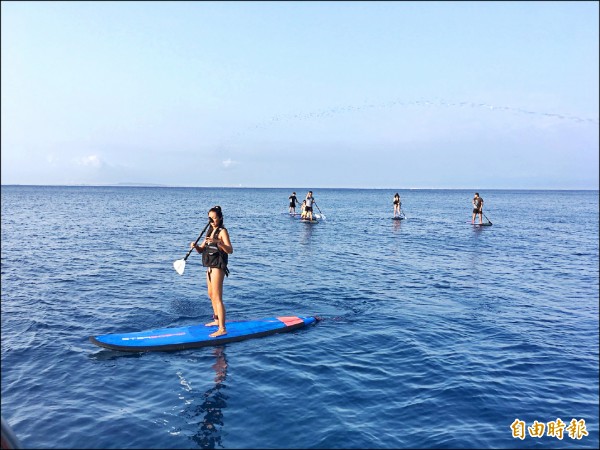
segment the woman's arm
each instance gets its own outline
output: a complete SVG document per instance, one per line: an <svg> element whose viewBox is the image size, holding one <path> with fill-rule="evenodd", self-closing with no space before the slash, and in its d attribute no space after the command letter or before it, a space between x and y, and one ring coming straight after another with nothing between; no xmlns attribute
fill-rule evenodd
<svg viewBox="0 0 600 450"><path fill-rule="evenodd" d="M229 254L233 254L233 247L230 241L229 234L228 236L228 231L226 229L222 229L222 230L219 234L219 238L217 239L213 239L213 242L217 245L219 249Z"/></svg>
<svg viewBox="0 0 600 450"><path fill-rule="evenodd" d="M198 245L194 243L196 242L191 242L190 244L190 248L195 248L195 249L198 253L202 253L204 251L205 243L204 241L202 245Z"/></svg>

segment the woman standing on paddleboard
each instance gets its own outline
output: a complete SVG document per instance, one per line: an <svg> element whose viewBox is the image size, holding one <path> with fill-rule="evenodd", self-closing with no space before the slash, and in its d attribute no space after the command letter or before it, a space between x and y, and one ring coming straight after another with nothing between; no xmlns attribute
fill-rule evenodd
<svg viewBox="0 0 600 450"><path fill-rule="evenodd" d="M222 297L223 293L223 285L224 277L229 275L229 271L227 267L229 253L233 253L233 247L231 243L227 229L223 225L223 216L220 205L209 209L208 216L211 224L208 229L204 242L200 245L195 245L194 241L189 246L195 248L197 252L202 254L202 262L203 266L207 267L206 276L208 295L211 301L213 310L213 321L205 325L208 326L218 326L217 332L210 334L211 338L227 334L225 322L226 316L225 308Z"/></svg>
<svg viewBox="0 0 600 450"><path fill-rule="evenodd" d="M401 204L400 197L398 192L396 192L394 196L393 202L394 210L394 217L398 217L400 216L400 212Z"/></svg>

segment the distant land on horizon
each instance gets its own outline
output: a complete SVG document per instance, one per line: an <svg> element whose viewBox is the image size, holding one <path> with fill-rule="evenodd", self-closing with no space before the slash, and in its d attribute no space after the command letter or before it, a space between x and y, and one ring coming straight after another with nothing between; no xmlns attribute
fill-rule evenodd
<svg viewBox="0 0 600 450"><path fill-rule="evenodd" d="M163 184L149 183L123 182L119 183L96 184L92 183L80 183L58 184L34 184L12 183L7 184L3 183L0 185L5 186L53 186L76 187L140 187L177 187Z"/></svg>
<svg viewBox="0 0 600 450"><path fill-rule="evenodd" d="M395 191L418 190L458 190L481 191L512 191L516 190L521 191L599 191L599 189L561 188L498 188L472 187L450 188L426 187L415 188L413 187L395 187L391 188L383 187L371 187L367 188L363 187L306 187L302 186L298 187L274 187L236 186L203 186L173 185L154 183L120 182L118 183L96 184L81 183L63 184L20 184L10 183L6 184L2 183L0 186L22 186L75 187L149 187L172 188L199 188L208 189L212 188L221 189L284 189L299 190L303 189L310 190L330 190L334 189L355 190L386 190Z"/></svg>

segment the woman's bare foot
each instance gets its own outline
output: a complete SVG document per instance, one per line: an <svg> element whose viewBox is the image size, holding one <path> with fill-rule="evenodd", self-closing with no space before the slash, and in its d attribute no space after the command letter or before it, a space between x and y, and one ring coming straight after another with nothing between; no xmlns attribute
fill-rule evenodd
<svg viewBox="0 0 600 450"><path fill-rule="evenodd" d="M205 326L216 326L218 325L218 321L216 320L213 321L205 324Z"/></svg>
<svg viewBox="0 0 600 450"><path fill-rule="evenodd" d="M219 328L217 331L209 335L211 337L217 337L222 335L226 335L227 333L227 331L225 329Z"/></svg>

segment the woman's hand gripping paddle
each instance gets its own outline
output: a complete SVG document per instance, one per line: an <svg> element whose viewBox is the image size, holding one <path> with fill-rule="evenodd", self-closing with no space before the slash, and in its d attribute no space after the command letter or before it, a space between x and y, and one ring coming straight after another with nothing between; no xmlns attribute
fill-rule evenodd
<svg viewBox="0 0 600 450"><path fill-rule="evenodd" d="M181 259L174 261L173 265L178 274L181 275L183 274L185 269L186 261L202 236L204 234L211 222L209 221L202 231L201 233L196 240L193 247L189 250L183 259Z"/></svg>

